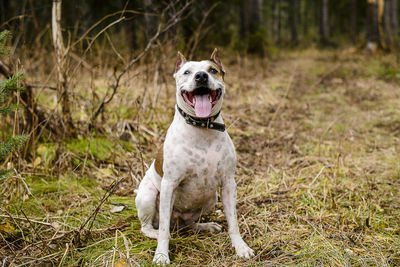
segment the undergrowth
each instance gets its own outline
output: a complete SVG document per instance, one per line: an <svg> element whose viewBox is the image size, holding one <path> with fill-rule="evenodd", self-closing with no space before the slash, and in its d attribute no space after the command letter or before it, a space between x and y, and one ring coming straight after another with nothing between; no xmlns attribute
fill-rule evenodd
<svg viewBox="0 0 400 267"><path fill-rule="evenodd" d="M226 66L228 73L226 77L227 93L223 107L223 115L237 151L238 213L241 231L246 241L256 252L256 258L246 261L236 257L226 231L227 227L221 203L217 204L216 210L201 219L215 221L223 225L225 230L216 234L175 231L172 235L170 247L171 261L178 266L205 265L216 266L317 265L400 266L400 141L400 118L399 67L392 55L369 56L328 51L307 50L287 53L263 60L253 59ZM44 141L36 146L34 159L2 182L8 188L1 188L0 231L0 256L5 263L14 266L36 265L103 266L150 265L157 242L142 236L134 204L134 191L163 140L173 114L174 96L173 81L170 76L167 84L157 83L164 91L149 90L145 98L142 88L145 81L140 80L117 96L104 121L104 132L93 132L89 135L67 140ZM154 79L150 79L148 88L152 88ZM38 98L47 101L46 94Z"/></svg>

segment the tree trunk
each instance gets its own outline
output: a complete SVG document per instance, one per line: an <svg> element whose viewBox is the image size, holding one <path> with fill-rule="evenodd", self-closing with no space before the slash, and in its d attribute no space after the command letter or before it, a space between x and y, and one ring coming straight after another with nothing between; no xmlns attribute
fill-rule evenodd
<svg viewBox="0 0 400 267"><path fill-rule="evenodd" d="M351 0L351 9L350 28L351 28L350 32L351 36L351 40L353 44L356 44L357 40L357 0Z"/></svg>
<svg viewBox="0 0 400 267"><path fill-rule="evenodd" d="M239 35L241 39L241 40L245 40L245 39L247 36L249 30L248 19L248 13L247 6L245 1L242 1L240 4L240 22Z"/></svg>
<svg viewBox="0 0 400 267"><path fill-rule="evenodd" d="M154 10L154 4L152 0L144 0L144 5L145 13L144 17L145 21L145 25L146 29L145 30L147 39L151 38L155 31L157 26L157 21L156 16L152 15L155 13Z"/></svg>
<svg viewBox="0 0 400 267"><path fill-rule="evenodd" d="M262 23L262 12L261 14L262 8L262 0L252 0L248 2L250 4L249 8L249 12L250 14L248 22L249 22L249 30L251 33L255 33L258 29L259 27Z"/></svg>
<svg viewBox="0 0 400 267"><path fill-rule="evenodd" d="M395 46L396 42L396 37L398 33L397 10L397 0L386 0L384 4L384 12L383 17L384 23L385 41L387 45L391 47Z"/></svg>
<svg viewBox="0 0 400 267"><path fill-rule="evenodd" d="M380 38L379 31L379 25L378 4L378 0L368 0L367 12L367 50L368 50L373 53L376 51L379 45Z"/></svg>
<svg viewBox="0 0 400 267"><path fill-rule="evenodd" d="M0 25L1 25L6 21L7 15L6 17L6 12L8 12L9 4L9 0L3 0L1 1L0 2Z"/></svg>
<svg viewBox="0 0 400 267"><path fill-rule="evenodd" d="M386 43L390 48L393 44L393 34L391 26L391 6L392 2L391 0L387 0L385 1L384 12L384 18L383 16L384 21L384 25L385 41Z"/></svg>
<svg viewBox="0 0 400 267"><path fill-rule="evenodd" d="M392 32L395 39L397 37L399 33L398 24L398 0L391 0L391 8L390 13L391 11L391 17L390 15L391 21L390 21Z"/></svg>
<svg viewBox="0 0 400 267"><path fill-rule="evenodd" d="M282 27L281 18L281 14L282 12L280 4L280 0L278 0L278 18L277 16L278 24L278 33L277 31L278 39L278 43L282 42L281 41L281 34L282 30L281 32Z"/></svg>
<svg viewBox="0 0 400 267"><path fill-rule="evenodd" d="M320 19L319 26L320 40L323 45L327 44L329 40L329 15L328 0L322 0L320 6Z"/></svg>
<svg viewBox="0 0 400 267"><path fill-rule="evenodd" d="M72 120L70 109L69 97L67 84L66 55L66 49L64 48L61 29L61 8L62 0L53 0L52 13L52 26L53 44L55 49L56 55L57 82L57 87L58 91L57 93L58 103L61 103L62 115L62 121L65 128L66 134L69 136L75 136L75 129Z"/></svg>
<svg viewBox="0 0 400 267"><path fill-rule="evenodd" d="M299 5L298 0L290 0L290 15L289 19L290 23L291 41L291 42L293 45L297 45L298 43L298 31L297 31L299 20L298 15L298 11Z"/></svg>
<svg viewBox="0 0 400 267"><path fill-rule="evenodd" d="M277 43L279 40L278 36L280 35L278 34L279 28L279 0L273 0L271 6L272 4L271 8L273 13L272 26L272 34L274 42Z"/></svg>
<svg viewBox="0 0 400 267"><path fill-rule="evenodd" d="M302 25L302 32L304 37L307 37L308 33L308 26L309 20L308 22L309 17L308 14L311 13L311 8L309 8L309 2L310 1L306 0L302 2L299 2L304 4L301 4L300 13L301 11L301 20L300 25Z"/></svg>
<svg viewBox="0 0 400 267"><path fill-rule="evenodd" d="M248 16L249 32L250 34L248 40L247 38L248 44L248 52L252 53L256 53L261 56L264 56L264 44L266 39L264 35L263 27L262 14L262 0L251 0L247 2L248 4Z"/></svg>

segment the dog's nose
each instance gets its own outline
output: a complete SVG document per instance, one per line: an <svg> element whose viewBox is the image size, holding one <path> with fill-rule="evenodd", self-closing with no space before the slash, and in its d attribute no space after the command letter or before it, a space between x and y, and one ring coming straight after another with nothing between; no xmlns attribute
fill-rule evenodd
<svg viewBox="0 0 400 267"><path fill-rule="evenodd" d="M206 72L202 71L195 73L195 81L198 83L204 83L208 82L208 74Z"/></svg>

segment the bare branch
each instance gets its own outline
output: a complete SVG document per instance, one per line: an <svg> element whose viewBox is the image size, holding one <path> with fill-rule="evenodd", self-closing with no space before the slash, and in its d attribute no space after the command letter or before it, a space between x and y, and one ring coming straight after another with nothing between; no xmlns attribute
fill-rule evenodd
<svg viewBox="0 0 400 267"><path fill-rule="evenodd" d="M141 15L146 14L155 16L155 14L151 14L143 12L141 12L133 10L121 10L110 14L109 14L105 16L90 27L80 38L71 45L71 49L73 47L80 42L95 28L106 19L119 14L124 15L122 14L129 13Z"/></svg>
<svg viewBox="0 0 400 267"><path fill-rule="evenodd" d="M122 17L117 20L111 23L104 28L98 33L96 35L91 41L81 57L80 60L75 68L72 73L71 76L73 76L79 67L82 63L83 62L83 58L90 49L96 39L109 28L118 23L126 19L124 18L126 17Z"/></svg>
<svg viewBox="0 0 400 267"><path fill-rule="evenodd" d="M4 78L10 78L12 76L10 71L9 67L0 60L0 73L6 77Z"/></svg>
<svg viewBox="0 0 400 267"><path fill-rule="evenodd" d="M117 188L120 183L125 179L125 177L118 180L116 180L110 185L108 189L103 196L96 208L86 220L80 227L75 236L75 242L80 243L80 234L87 224L89 223L89 231L90 231L96 218L99 211L104 202L112 195Z"/></svg>
<svg viewBox="0 0 400 267"><path fill-rule="evenodd" d="M195 51L200 40L202 30L201 30L205 23L207 19L210 14L220 3L221 2L217 2L213 4L203 16L203 17L200 23L194 32L194 34L188 43L188 47L190 48L190 52L188 54L190 59L192 58Z"/></svg>
<svg viewBox="0 0 400 267"><path fill-rule="evenodd" d="M112 92L109 97L105 96L103 100L92 116L90 126L91 126L102 111L105 105L112 101L113 98L116 93L118 88L120 84L121 79L127 71L145 55L147 54L151 47L158 38L162 34L168 31L172 27L178 23L182 19L182 15L187 8L191 5L192 1L188 1L185 5L170 18L166 23L164 27L161 22L159 25L157 31L153 36L148 42L145 48L136 57L131 60L119 74L115 79L115 83L112 87ZM175 7L176 2L164 8L162 13L162 17L165 16L166 12L170 9Z"/></svg>
<svg viewBox="0 0 400 267"><path fill-rule="evenodd" d="M30 86L32 88L41 88L48 89L52 90L57 91L57 88L52 86L43 85L37 84L30 84L27 86Z"/></svg>

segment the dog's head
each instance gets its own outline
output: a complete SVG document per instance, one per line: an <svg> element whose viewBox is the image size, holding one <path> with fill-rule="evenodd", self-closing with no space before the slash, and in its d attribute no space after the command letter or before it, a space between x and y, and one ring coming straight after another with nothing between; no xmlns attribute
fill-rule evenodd
<svg viewBox="0 0 400 267"><path fill-rule="evenodd" d="M179 106L190 114L194 114L196 117L205 118L212 116L219 112L225 92L225 88L224 79L225 71L221 62L217 54L217 49L214 50L209 60L197 61L187 61L182 54L178 52L178 57L174 77L176 81L177 89L177 102Z"/></svg>

